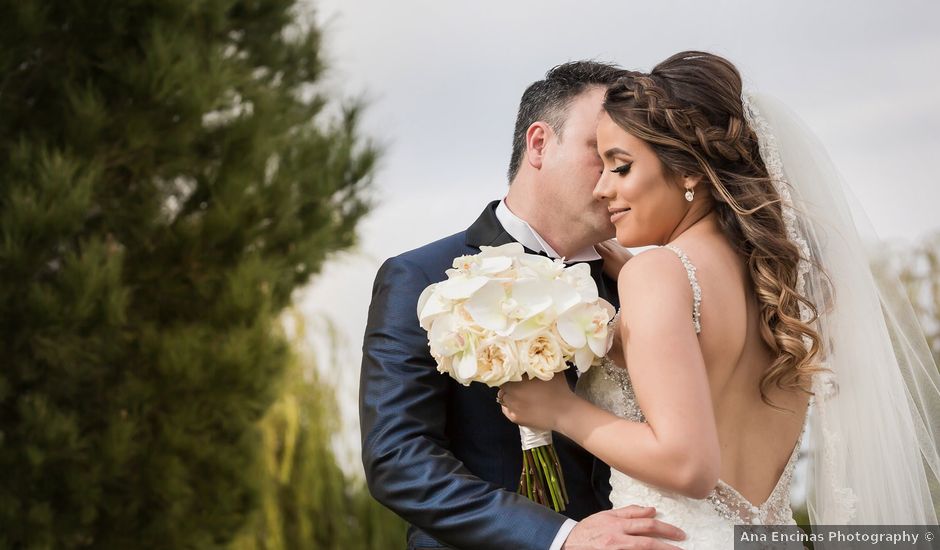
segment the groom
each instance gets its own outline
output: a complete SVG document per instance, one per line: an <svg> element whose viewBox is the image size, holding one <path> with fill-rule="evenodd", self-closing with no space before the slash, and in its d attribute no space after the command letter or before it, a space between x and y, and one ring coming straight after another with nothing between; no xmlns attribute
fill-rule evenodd
<svg viewBox="0 0 940 550"><path fill-rule="evenodd" d="M560 434L553 434L571 500L564 516L516 494L522 462L518 427L504 418L496 401L497 389L474 383L466 388L438 371L429 352L427 334L419 327L416 310L419 295L427 285L444 280L454 258L479 252L481 246L496 246L517 240L530 252L565 258L568 263L589 262L601 296L617 306L616 283L603 275L602 262L593 245L614 235L606 204L594 200L592 192L602 167L594 138L605 90L623 71L611 65L582 61L559 65L525 91L518 111L509 172L510 188L504 200L491 202L469 229L385 261L376 277L364 340L360 395L360 412L363 462L371 495L409 522L408 550L429 548L567 550L634 547L630 544L653 542L653 548L669 547L644 537L665 536L678 540L678 529L651 519L654 511L633 506L609 511L609 468ZM566 372L572 385L577 380L572 368Z"/></svg>

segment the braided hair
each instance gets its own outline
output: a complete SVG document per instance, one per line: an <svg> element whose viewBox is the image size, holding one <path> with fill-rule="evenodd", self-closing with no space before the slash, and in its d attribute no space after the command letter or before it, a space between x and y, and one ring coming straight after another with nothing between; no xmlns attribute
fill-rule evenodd
<svg viewBox="0 0 940 550"><path fill-rule="evenodd" d="M787 237L781 199L760 156L757 136L747 123L743 113L741 77L734 65L720 56L698 51L687 51L676 54L659 64L650 73L628 72L608 88L604 107L610 118L626 131L649 144L662 163L668 181L677 181L683 175L700 175L714 202L719 225L725 235L746 261L760 309L761 337L777 357L761 377L760 388L762 401L772 405L766 394L771 386L810 393L812 375L823 369L815 363L820 347L820 335L812 326L818 316L816 306L796 289L800 251ZM800 303L807 305L814 316L806 322L800 318Z"/></svg>

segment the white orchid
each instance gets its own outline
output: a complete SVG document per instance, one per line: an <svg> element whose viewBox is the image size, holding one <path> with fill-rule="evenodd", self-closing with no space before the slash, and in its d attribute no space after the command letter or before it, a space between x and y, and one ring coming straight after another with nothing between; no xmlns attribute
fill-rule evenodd
<svg viewBox="0 0 940 550"><path fill-rule="evenodd" d="M518 266L517 273L518 278L528 278L552 281L562 275L565 269L564 263L559 259L552 259L544 256L531 254L523 254L516 258Z"/></svg>
<svg viewBox="0 0 940 550"><path fill-rule="evenodd" d="M478 332L474 327L464 323L458 318L454 316L442 316L434 321L429 332L429 342L431 354L438 360L438 370L449 374L463 384L468 385L477 374L476 351L479 340Z"/></svg>
<svg viewBox="0 0 940 550"><path fill-rule="evenodd" d="M539 307L530 309L531 314L519 319L509 336L515 340L522 340L549 329L554 325L561 314L580 303L580 297L576 290L558 280L549 280L536 283L529 281L521 281L514 284L515 288L520 288L524 291L519 293L527 303L538 303ZM547 303L548 307L542 307Z"/></svg>
<svg viewBox="0 0 940 550"><path fill-rule="evenodd" d="M551 286L550 282L527 279L510 283L499 281L492 281L483 287L466 301L466 308L471 317L482 327L492 331L501 336L512 334L518 325L552 307Z"/></svg>
<svg viewBox="0 0 940 550"><path fill-rule="evenodd" d="M603 299L594 304L588 303L581 303L571 308L559 317L557 324L558 333L566 343L576 350L574 355L576 367L583 373L590 368L595 357L603 357L609 349L608 338L608 323L614 314L614 308Z"/></svg>
<svg viewBox="0 0 940 550"><path fill-rule="evenodd" d="M417 307L417 313L420 326L426 330L430 330L433 320L440 315L451 312L457 303L470 297L478 290L489 282L489 278L481 276L469 277L460 275L429 286L419 296Z"/></svg>
<svg viewBox="0 0 940 550"><path fill-rule="evenodd" d="M481 276L472 276L468 277L456 277L437 283L436 291L444 298L452 301L463 300L469 298L477 291L490 281L489 277Z"/></svg>
<svg viewBox="0 0 940 550"><path fill-rule="evenodd" d="M513 262L513 258L508 256L499 256L481 257L477 255L459 257L454 260L452 270L448 270L448 275L452 271L456 274L460 274L471 277L476 276L491 276L500 274L507 271L512 268Z"/></svg>
<svg viewBox="0 0 940 550"><path fill-rule="evenodd" d="M417 314L420 326L426 331L430 331L435 318L439 316L450 312L453 307L453 302L444 298L440 293L436 291L438 284L433 284L426 287L419 297L417 307Z"/></svg>
<svg viewBox="0 0 940 550"><path fill-rule="evenodd" d="M580 295L583 302L595 302L599 297L597 287L595 282L591 276L590 267L587 263L580 263L566 267L560 277L560 280L567 285L575 289Z"/></svg>
<svg viewBox="0 0 940 550"><path fill-rule="evenodd" d="M474 256L482 258L495 257L508 257L515 258L526 255L523 245L517 242L512 242L494 247L490 246L480 246L481 252Z"/></svg>

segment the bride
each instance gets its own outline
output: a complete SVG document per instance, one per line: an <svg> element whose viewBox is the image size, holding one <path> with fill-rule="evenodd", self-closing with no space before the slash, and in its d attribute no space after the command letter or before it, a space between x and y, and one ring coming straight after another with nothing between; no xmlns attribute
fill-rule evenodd
<svg viewBox="0 0 940 550"><path fill-rule="evenodd" d="M868 232L860 211L852 208L821 146L793 115L771 99L743 94L740 74L729 61L706 52L682 52L659 64L651 73L628 73L609 89L596 137L604 168L594 196L608 203L619 244L625 247L659 245L624 262L613 246L602 246L607 266L617 277L622 307L616 318L615 342L603 363L582 376L574 393L562 378L506 384L500 392L504 413L514 423L557 431L610 465L613 507L637 504L656 507L658 518L681 527L688 535L684 548L732 548L734 524L795 524L789 502L790 480L805 436L812 452L809 509L813 524L936 524L940 473L937 437L940 432L940 376L903 293L870 268Z"/></svg>

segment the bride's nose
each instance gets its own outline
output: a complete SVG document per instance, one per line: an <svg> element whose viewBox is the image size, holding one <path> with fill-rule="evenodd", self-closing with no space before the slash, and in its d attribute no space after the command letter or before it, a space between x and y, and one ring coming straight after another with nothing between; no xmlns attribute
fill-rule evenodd
<svg viewBox="0 0 940 550"><path fill-rule="evenodd" d="M592 194L595 200L609 200L613 198L614 191L614 186L609 183L609 179L606 171L602 170L601 176L596 183Z"/></svg>

